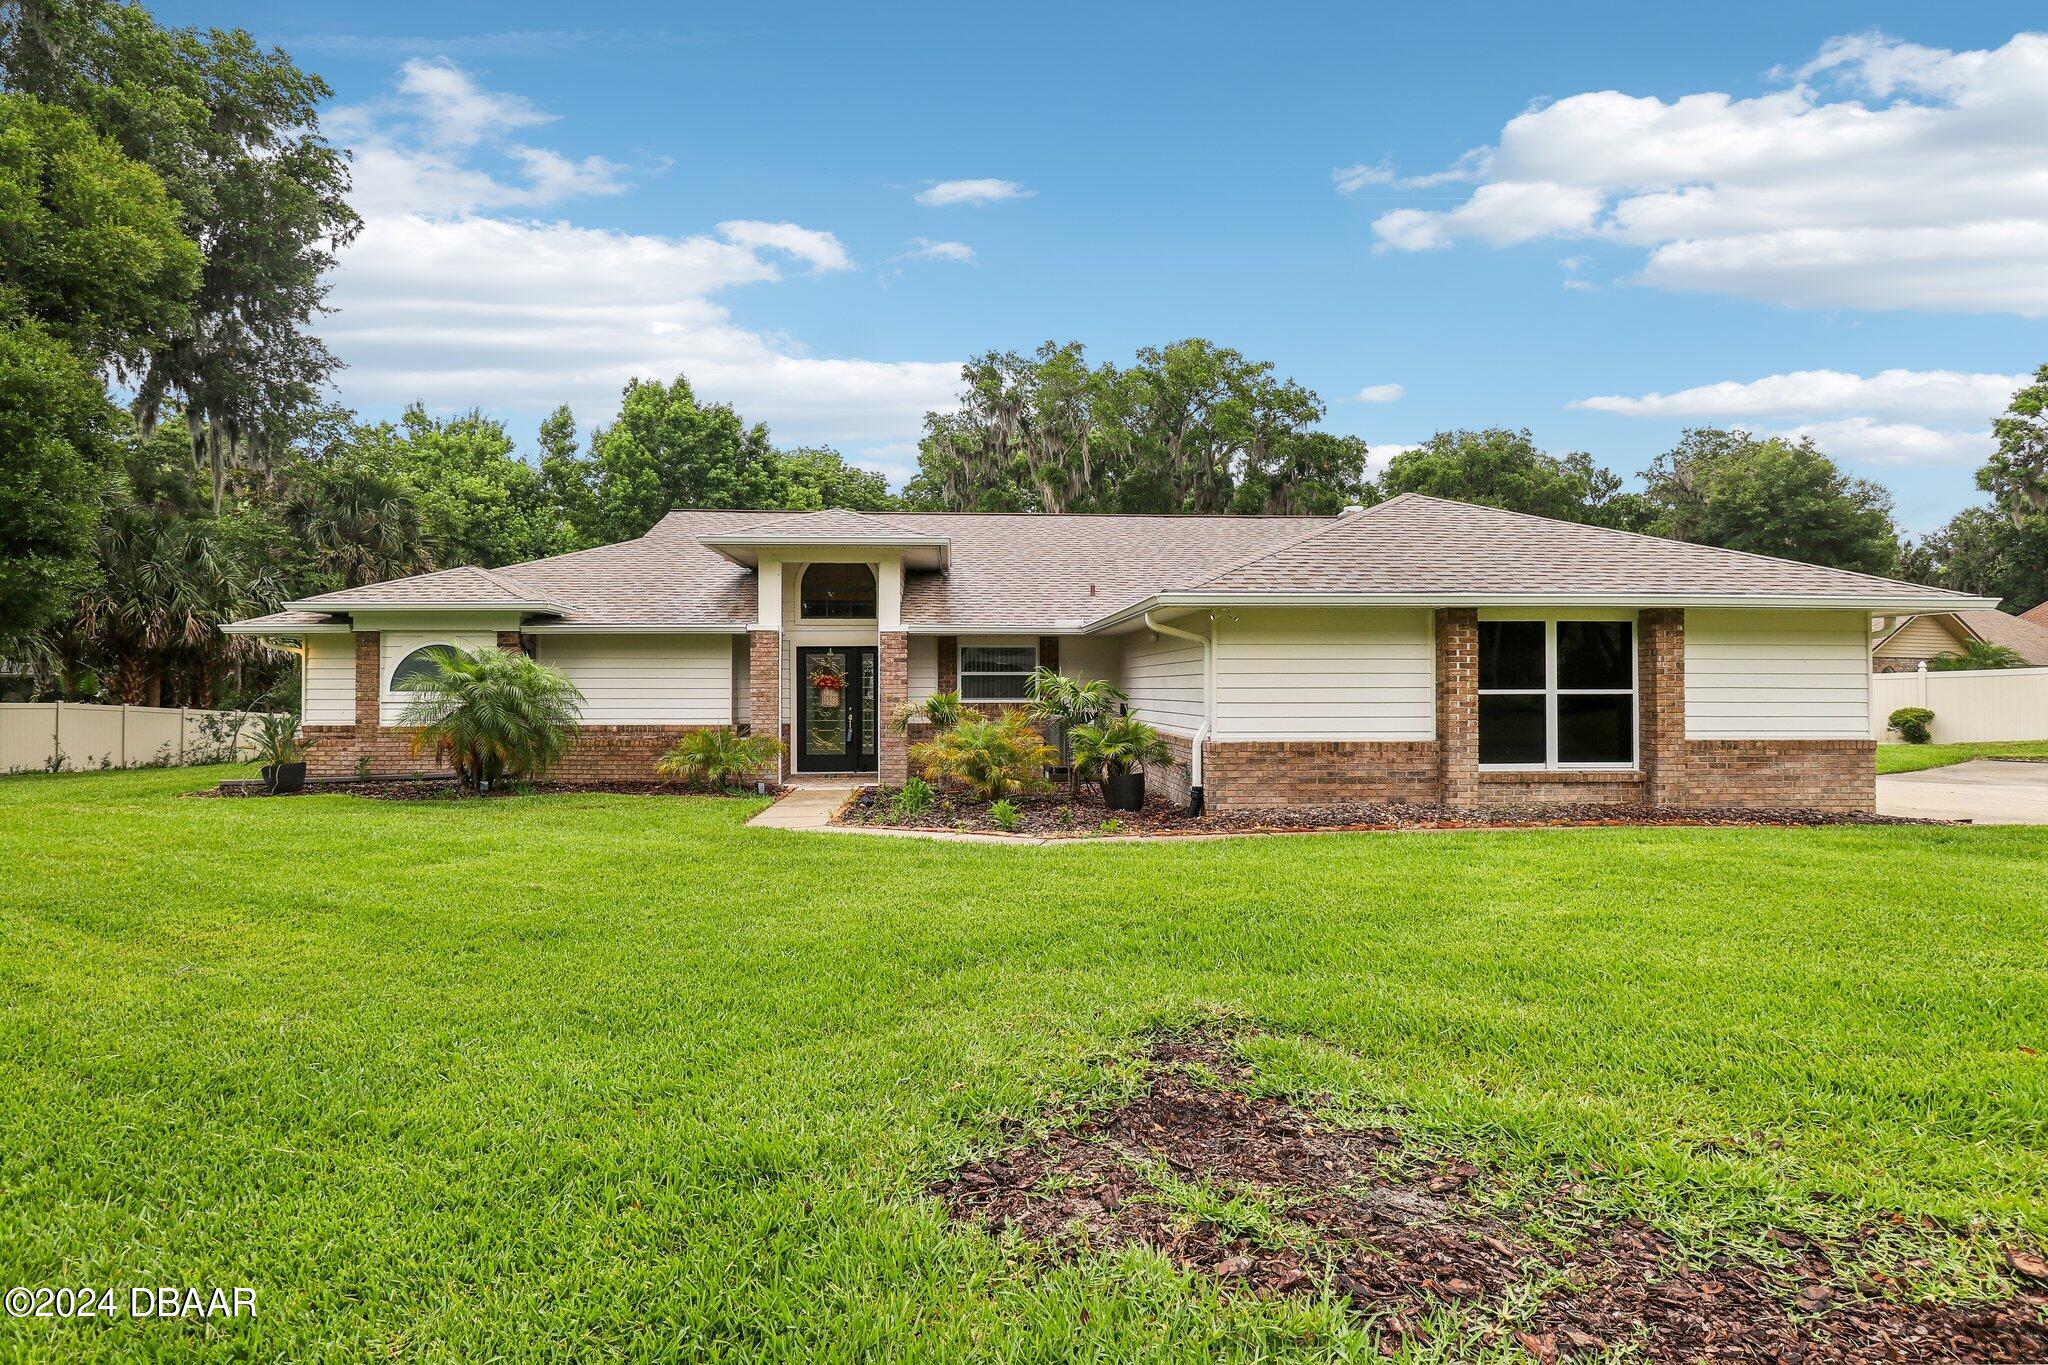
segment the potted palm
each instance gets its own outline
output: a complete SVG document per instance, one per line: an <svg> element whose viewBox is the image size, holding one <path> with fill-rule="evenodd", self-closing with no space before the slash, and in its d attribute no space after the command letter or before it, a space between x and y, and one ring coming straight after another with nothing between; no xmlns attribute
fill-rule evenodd
<svg viewBox="0 0 2048 1365"><path fill-rule="evenodd" d="M1061 738L1071 749L1071 737L1075 729L1083 725L1099 725L1124 711L1128 698L1124 692L1103 679L1080 681L1042 667L1031 673L1026 712L1048 726L1048 738ZM1068 777L1070 792L1077 798L1080 792L1081 766L1069 756Z"/></svg>
<svg viewBox="0 0 2048 1365"><path fill-rule="evenodd" d="M1144 804L1144 766L1171 760L1171 750L1155 727L1126 714L1098 724L1077 725L1069 737L1076 767L1099 778L1105 806L1112 811L1138 811Z"/></svg>
<svg viewBox="0 0 2048 1365"><path fill-rule="evenodd" d="M272 794L290 794L303 791L306 777L305 755L314 743L299 734L299 717L295 712L266 713L259 718L255 745L263 783Z"/></svg>

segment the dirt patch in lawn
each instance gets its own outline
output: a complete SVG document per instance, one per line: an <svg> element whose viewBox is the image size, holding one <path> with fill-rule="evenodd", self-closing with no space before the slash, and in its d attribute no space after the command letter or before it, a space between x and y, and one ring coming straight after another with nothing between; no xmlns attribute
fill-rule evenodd
<svg viewBox="0 0 2048 1365"><path fill-rule="evenodd" d="M1092 788L1076 799L1066 793L1010 798L1017 819L1001 827L990 816L990 805L958 793L941 793L931 808L907 815L894 810L891 792L869 786L858 791L834 822L847 825L905 829L1007 833L1040 838L1084 838L1117 835L1165 836L1324 831L1371 831L1622 826L1805 827L1845 825L1940 825L1943 821L1795 808L1651 807L1588 803L1506 808L1461 808L1401 803L1361 803L1206 813L1191 818L1180 805L1154 799L1138 812L1111 812Z"/></svg>
<svg viewBox="0 0 2048 1365"><path fill-rule="evenodd" d="M1457 1330L1518 1348L1541 1361L1616 1353L1653 1361L2048 1361L2048 1270L2030 1249L2008 1253L2019 1292L2004 1301L1963 1306L1904 1302L1887 1296L1858 1239L1826 1247L1793 1233L1771 1234L1785 1255L1778 1266L1734 1255L1687 1258L1669 1237L1637 1222L1598 1222L1575 1206L1568 1185L1540 1206L1501 1210L1482 1198L1485 1176L1472 1165L1408 1147L1393 1131L1333 1128L1305 1108L1242 1091L1249 1074L1227 1038L1213 1031L1160 1039L1149 1056L1149 1087L1136 1099L956 1172L931 1188L957 1219L1017 1233L1056 1258L1142 1244L1184 1268L1261 1296L1333 1293L1374 1319L1385 1352L1446 1330L1439 1308L1463 1309ZM1571 1231L1565 1242L1537 1241L1522 1229L1538 1213Z"/></svg>

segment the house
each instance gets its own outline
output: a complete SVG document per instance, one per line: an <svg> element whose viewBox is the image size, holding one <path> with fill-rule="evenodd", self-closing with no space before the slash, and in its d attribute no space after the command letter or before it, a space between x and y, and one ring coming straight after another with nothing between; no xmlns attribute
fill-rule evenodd
<svg viewBox="0 0 2048 1365"><path fill-rule="evenodd" d="M304 651L304 713L317 772L411 771L420 765L397 721L426 648L445 644L524 650L570 676L585 693L584 726L558 774L567 781L649 776L656 757L687 730L732 724L776 729L789 747L776 773L872 773L886 785L906 777L906 737L886 722L900 705L946 690L987 708L1020 701L1034 666L1113 680L1172 745L1176 760L1151 785L1222 809L1380 799L1476 806L1578 801L1867 809L1873 804L1869 626L1874 614L1991 609L1993 601L1885 579L1413 495L1328 518L676 511L638 540L493 570L463 567L318 596L228 630L297 640Z"/></svg>
<svg viewBox="0 0 2048 1365"><path fill-rule="evenodd" d="M1965 642L1975 640L2012 649L2030 666L2048 666L2048 613L2037 621L2032 615L2017 616L1996 610L1957 610L1877 617L1874 621L1873 667L1876 672L1910 672L1938 656L1962 654Z"/></svg>

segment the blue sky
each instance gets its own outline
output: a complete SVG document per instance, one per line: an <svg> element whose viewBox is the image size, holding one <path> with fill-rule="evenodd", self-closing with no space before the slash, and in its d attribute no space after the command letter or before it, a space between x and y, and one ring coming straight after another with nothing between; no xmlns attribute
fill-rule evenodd
<svg viewBox="0 0 2048 1365"><path fill-rule="evenodd" d="M525 436L556 401L570 401L586 427L607 417L624 375L689 372L703 394L733 400L787 443L825 441L898 477L910 467L923 409L945 402L958 361L974 352L1070 338L1121 362L1139 345L1202 334L1273 362L1330 401L1329 425L1391 448L1449 426L1529 425L1543 444L1634 472L1689 424L1803 432L1896 491L1902 523L1923 532L1973 500L1987 421L2016 377L2048 361L2048 39L2015 38L2042 14L2027 5L1492 5L1289 7L1256 17L1245 6L792 6L788 8L271 3L157 6L166 22L239 25L284 46L336 88L331 130L353 148L368 230L344 258L327 333L346 361L340 396L369 414L390 414L414 395L443 411L479 402Z"/></svg>

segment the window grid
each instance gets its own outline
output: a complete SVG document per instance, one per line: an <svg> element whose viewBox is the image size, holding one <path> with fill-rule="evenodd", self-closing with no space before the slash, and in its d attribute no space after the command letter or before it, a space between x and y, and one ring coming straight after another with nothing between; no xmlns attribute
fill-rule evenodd
<svg viewBox="0 0 2048 1365"><path fill-rule="evenodd" d="M1624 688L1563 688L1558 685L1557 630L1560 618L1544 619L1544 687L1478 688L1476 696L1539 696L1544 698L1545 756L1543 763L1480 763L1481 771L1634 771L1640 764L1640 725L1638 653L1635 621L1629 620L1630 687ZM1623 762L1562 762L1559 757L1559 698L1578 696L1625 696L1630 698L1630 758Z"/></svg>
<svg viewBox="0 0 2048 1365"><path fill-rule="evenodd" d="M1037 666L1038 650L1036 645L972 645L963 643L959 646L958 675L961 699L973 702L1010 702L1028 700L1028 678Z"/></svg>

